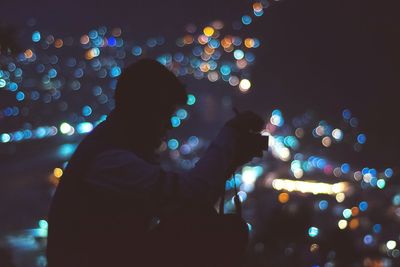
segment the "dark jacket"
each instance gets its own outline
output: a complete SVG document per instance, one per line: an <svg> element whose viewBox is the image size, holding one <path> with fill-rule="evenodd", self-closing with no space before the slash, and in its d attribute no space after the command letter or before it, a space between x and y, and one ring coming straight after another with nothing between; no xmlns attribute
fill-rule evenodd
<svg viewBox="0 0 400 267"><path fill-rule="evenodd" d="M110 126L107 121L93 130L81 143L69 162L54 196L49 216L49 229L47 253L49 267L157 266L166 260L167 255L159 251L167 251L168 244L161 244L153 233L162 213L171 207L192 205L202 207L210 207L209 214L214 214L212 206L218 198L232 169L232 162L234 153L235 133L226 126L211 144L205 154L191 171L180 174L164 171L157 165L142 158L140 152L122 146L110 139Z"/></svg>

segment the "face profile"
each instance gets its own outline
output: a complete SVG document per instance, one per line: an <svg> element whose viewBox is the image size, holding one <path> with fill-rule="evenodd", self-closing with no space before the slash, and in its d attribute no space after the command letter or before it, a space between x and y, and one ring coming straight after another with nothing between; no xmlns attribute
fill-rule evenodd
<svg viewBox="0 0 400 267"><path fill-rule="evenodd" d="M113 124L114 131L109 134L115 135L119 132L119 137L114 137L121 142L124 138L127 145L132 145L147 153L152 153L159 147L162 141L166 136L168 130L172 128L170 119L178 106L186 104L187 98L187 94L184 86L175 75L164 66L155 60L147 59L142 59L126 68L123 72L118 81L115 93L115 108L110 115L108 120Z"/></svg>

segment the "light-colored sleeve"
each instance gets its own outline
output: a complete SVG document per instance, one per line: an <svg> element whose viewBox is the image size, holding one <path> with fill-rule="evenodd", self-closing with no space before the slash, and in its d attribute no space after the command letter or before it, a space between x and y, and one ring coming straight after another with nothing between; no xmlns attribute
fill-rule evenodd
<svg viewBox="0 0 400 267"><path fill-rule="evenodd" d="M96 157L89 170L86 180L89 184L116 193L144 199L148 198L161 197L167 199L186 199L196 201L202 201L213 203L217 200L225 185L226 180L234 169L232 167L235 145L235 132L228 127L224 127L215 139L210 145L203 156L191 170L183 173L167 172L162 170L160 166L151 164L143 160L130 151L124 150L111 150L104 152Z"/></svg>

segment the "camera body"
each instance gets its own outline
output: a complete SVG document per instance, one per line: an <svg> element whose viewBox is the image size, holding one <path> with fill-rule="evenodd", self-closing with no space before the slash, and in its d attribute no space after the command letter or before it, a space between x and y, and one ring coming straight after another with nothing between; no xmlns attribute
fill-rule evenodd
<svg viewBox="0 0 400 267"><path fill-rule="evenodd" d="M261 149L264 151L268 151L269 145L269 136L267 135L262 134L258 133L249 133L252 135L251 139L254 143L253 147L254 146L259 149Z"/></svg>
<svg viewBox="0 0 400 267"><path fill-rule="evenodd" d="M264 151L268 151L269 147L269 137L270 136L266 135L261 134L262 139L263 137Z"/></svg>
<svg viewBox="0 0 400 267"><path fill-rule="evenodd" d="M263 151L268 151L269 145L269 135L267 135L267 133L263 131L261 132L256 132L250 131L250 133L252 136L251 140L252 139L255 142L257 147L260 148L262 148Z"/></svg>

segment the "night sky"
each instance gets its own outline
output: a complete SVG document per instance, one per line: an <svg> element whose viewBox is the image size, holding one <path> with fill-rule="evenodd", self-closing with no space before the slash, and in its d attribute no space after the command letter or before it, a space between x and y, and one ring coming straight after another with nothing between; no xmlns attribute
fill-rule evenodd
<svg viewBox="0 0 400 267"><path fill-rule="evenodd" d="M329 117L333 122L339 120L341 112L344 108L349 108L360 121L360 126L368 135L368 141L359 164L374 164L397 165L399 161L397 150L400 146L398 119L398 90L400 83L400 49L400 19L397 15L398 6L395 2L354 0L350 1L300 0L287 0L273 3L262 18L256 21L246 32L261 39L262 47L256 51L256 63L251 70L254 91L249 94L241 97L241 108L251 107L256 109L265 110L265 105L271 108L280 107L289 117L314 109L321 117ZM121 27L138 39L156 35L165 35L171 40L183 32L185 25L190 22L201 24L217 19L229 22L237 18L249 7L250 1L182 1L178 0L166 1L64 1L39 0L41 1L12 1L2 5L2 22L22 29L28 19L33 17L37 19L37 25L54 33L77 35L99 25L116 26Z"/></svg>

